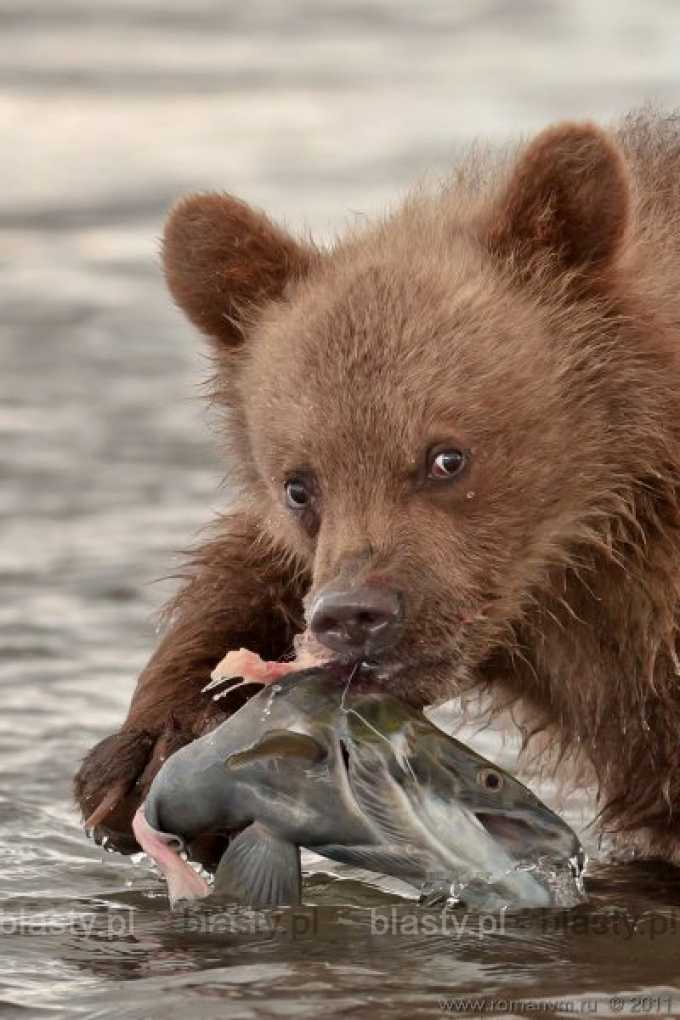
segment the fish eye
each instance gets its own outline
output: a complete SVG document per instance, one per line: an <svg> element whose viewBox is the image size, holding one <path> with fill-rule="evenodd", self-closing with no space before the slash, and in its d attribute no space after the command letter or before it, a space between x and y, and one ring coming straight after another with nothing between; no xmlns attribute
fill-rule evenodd
<svg viewBox="0 0 680 1020"><path fill-rule="evenodd" d="M490 768L483 768L479 770L477 777L479 783L487 790L494 793L500 790L503 785L503 776L497 770Z"/></svg>
<svg viewBox="0 0 680 1020"><path fill-rule="evenodd" d="M464 471L468 462L468 455L466 451L456 447L435 447L428 452L427 459L427 478L434 481L448 481L458 478Z"/></svg>

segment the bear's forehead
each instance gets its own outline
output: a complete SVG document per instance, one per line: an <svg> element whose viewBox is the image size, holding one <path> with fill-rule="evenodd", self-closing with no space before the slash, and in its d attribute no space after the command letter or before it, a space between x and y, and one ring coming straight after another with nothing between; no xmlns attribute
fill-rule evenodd
<svg viewBox="0 0 680 1020"><path fill-rule="evenodd" d="M244 383L244 401L268 414L284 429L289 422L299 429L348 431L389 432L408 443L409 423L420 433L424 419L436 425L437 420L463 418L469 405L481 402L490 410L503 395L509 377L535 365L542 341L522 300L515 301L490 274L450 257L445 262L435 256L406 265L404 259L369 263L304 286L285 307L270 315L254 342Z"/></svg>
<svg viewBox="0 0 680 1020"><path fill-rule="evenodd" d="M384 431L392 434L392 441L408 442L408 424L419 414L415 403L426 392L431 411L441 402L450 411L453 395L442 379L442 366L450 360L455 331L452 314L441 307L446 298L429 282L408 288L394 269L370 267L365 274L354 274L336 285L326 280L318 288L310 287L279 317L269 322L263 336L256 341L245 386L245 398L255 411L268 412L280 428L308 433L308 442L321 433L326 443L330 435L372 435L377 441ZM406 416L402 409L410 404L411 414Z"/></svg>

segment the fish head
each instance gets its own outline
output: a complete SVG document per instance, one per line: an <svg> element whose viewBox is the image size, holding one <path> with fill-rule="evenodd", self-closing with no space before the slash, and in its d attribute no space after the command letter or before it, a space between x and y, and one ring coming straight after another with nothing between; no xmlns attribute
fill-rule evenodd
<svg viewBox="0 0 680 1020"><path fill-rule="evenodd" d="M395 843L401 840L407 853L417 844L426 849L432 861L440 862L448 878L465 879L467 901L486 908L499 900L513 905L548 906L557 901L551 883L559 871L567 871L574 884L574 903L581 894L581 876L585 863L585 854L574 831L521 782L465 745L441 731L417 711L390 696L374 695L353 700L344 718L351 784L358 801L382 830L383 838Z"/></svg>
<svg viewBox="0 0 680 1020"><path fill-rule="evenodd" d="M429 733L420 735L418 741L422 752L416 756L414 768L436 795L445 795L447 789L454 791L459 804L471 812L488 833L517 861L528 862L539 860L561 862L577 859L583 852L577 836L568 824L542 801L526 786L506 771L475 752L466 745L428 725Z"/></svg>

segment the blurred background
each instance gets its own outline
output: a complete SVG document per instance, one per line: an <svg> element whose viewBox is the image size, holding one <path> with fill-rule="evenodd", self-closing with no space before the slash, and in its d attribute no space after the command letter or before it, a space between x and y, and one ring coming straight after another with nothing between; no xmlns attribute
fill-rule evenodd
<svg viewBox="0 0 680 1020"><path fill-rule="evenodd" d="M680 103L680 5L674 0L422 0L318 0L0 0L0 138L3 164L0 197L0 684L0 895L102 894L130 873L84 842L70 798L70 777L88 746L120 724L135 680L156 640L154 614L170 590L178 554L228 498L200 385L209 370L201 343L171 306L159 273L158 240L169 204L187 190L225 189L265 208L290 226L329 240L347 221L394 204L416 178L442 178L462 148L478 137L498 144L560 118L585 117L605 121L648 101L670 109ZM29 1002L41 965L22 967L6 958L15 993Z"/></svg>
<svg viewBox="0 0 680 1020"><path fill-rule="evenodd" d="M136 674L155 641L152 616L169 587L151 582L175 569L176 556L227 497L217 489L222 473L198 386L208 371L201 342L172 308L159 272L158 242L168 205L189 190L226 189L260 205L292 227L329 239L349 220L394 204L416 178L445 176L460 149L478 137L500 143L565 116L608 119L649 100L670 108L680 101L680 6L672 0L568 0L428 0L424 2L263 0L3 0L0 4L0 131L3 187L0 193L0 383L1 641L4 648L3 751L23 746L26 712L34 709L30 727L61 725L69 770L93 739L121 719Z"/></svg>

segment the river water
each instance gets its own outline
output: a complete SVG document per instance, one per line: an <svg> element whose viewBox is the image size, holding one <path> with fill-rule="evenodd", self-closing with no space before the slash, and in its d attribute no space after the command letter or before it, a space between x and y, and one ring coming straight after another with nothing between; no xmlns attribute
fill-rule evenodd
<svg viewBox="0 0 680 1020"><path fill-rule="evenodd" d="M441 177L462 147L478 134L497 142L563 116L609 117L649 99L671 107L680 97L680 7L671 0L609 4L595 0L464 0L229 3L224 0L3 0L0 4L0 133L3 171L0 198L0 480L0 681L0 1015L117 1017L399 1017L450 1015L518 1015L532 1008L545 1014L680 1015L680 881L672 869L612 861L590 834L589 903L570 912L549 911L481 922L424 914L387 882L368 882L346 868L311 870L304 910L274 913L197 909L170 916L159 877L147 863L106 854L85 839L70 799L70 779L86 749L120 723L137 674L156 639L154 615L169 591L178 554L228 498L199 384L208 370L199 343L171 307L158 272L157 241L167 206L178 194L192 189L227 188L324 239L357 215L369 214L398 198L415 176ZM537 789L582 829L593 812L587 795L560 796L544 782ZM465 735L483 752L512 767L515 744L490 731Z"/></svg>

